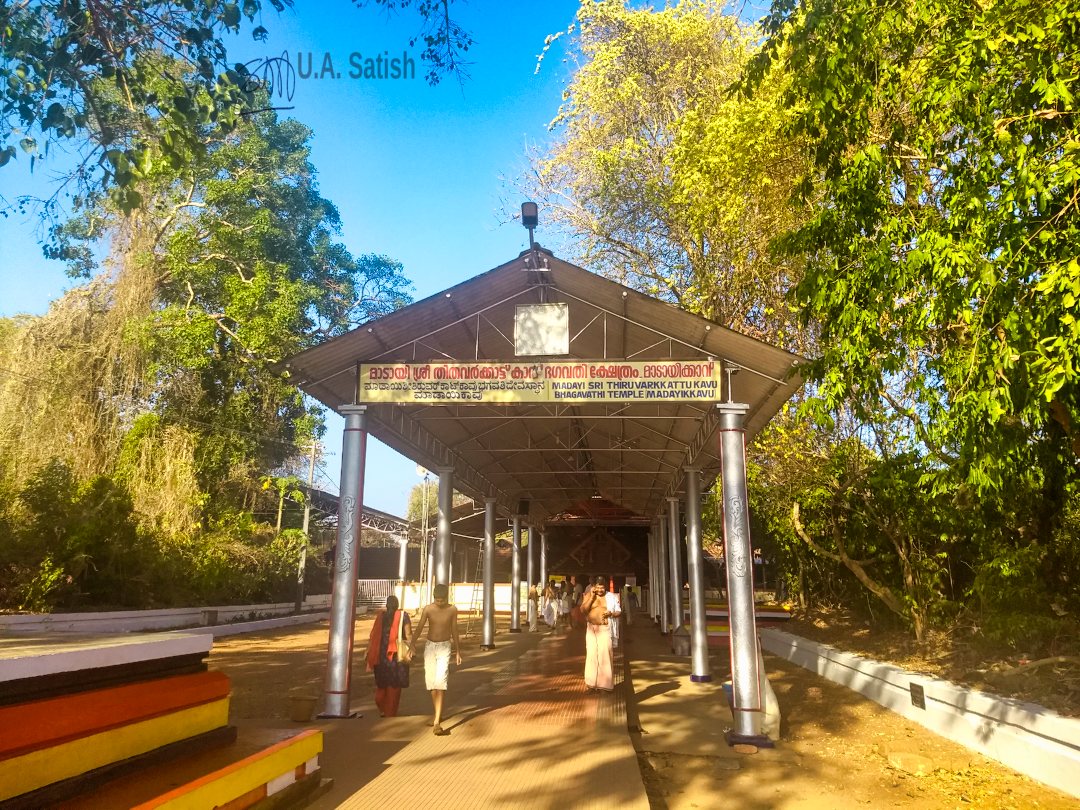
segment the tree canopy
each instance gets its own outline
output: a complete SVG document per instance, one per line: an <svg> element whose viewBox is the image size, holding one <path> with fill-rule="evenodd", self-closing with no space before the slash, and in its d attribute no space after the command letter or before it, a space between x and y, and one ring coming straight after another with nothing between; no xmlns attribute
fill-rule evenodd
<svg viewBox="0 0 1080 810"><path fill-rule="evenodd" d="M786 81L778 71L769 90L750 99L733 88L755 48L756 31L725 12L724 4L707 0L685 0L659 11L631 8L617 0L583 2L573 33L580 63L565 94L565 100L551 127L557 134L554 146L534 164L534 192L546 202L556 225L569 235L571 249L583 265L739 330L789 345L798 345L799 336L784 295L800 276L798 261L778 259L768 252L769 240L800 221L800 208L791 204L791 188L806 162L799 142L782 134L787 113L777 101Z"/></svg>
<svg viewBox="0 0 1080 810"><path fill-rule="evenodd" d="M64 0L14 0L0 5L0 167L23 152L32 163L49 154L51 145L71 144L79 159L63 184L74 197L108 188L119 207L130 212L141 203L135 185L151 173L157 160L176 166L203 148L202 131L210 125L228 134L247 116L266 106L266 83L256 66L228 61L227 36L248 27L255 40L265 40L264 11L283 12L293 0L199 0L131 0L81 3ZM449 15L450 0L353 0L358 9L376 5L387 11L408 9L420 19L417 38L425 44L420 59L430 67L426 79L434 85L447 73L461 76L472 37ZM118 106L128 115L115 115ZM138 126L124 125L137 118Z"/></svg>
<svg viewBox="0 0 1080 810"><path fill-rule="evenodd" d="M8 564L24 598L48 581L57 600L78 601L101 583L97 541L89 527L73 543L67 514L82 508L81 488L100 480L95 491L120 493L117 513L139 529L146 548L176 562L175 553L204 573L191 575L205 593L223 591L233 555L263 556L259 578L286 576L296 565L280 563L299 547L257 525L260 511L272 523L284 493L260 487L260 480L285 481L322 429L321 410L306 401L287 377L279 361L311 344L410 301L402 265L380 255L353 256L337 239L341 225L335 207L320 195L308 154L309 129L266 111L243 119L231 134L218 138L208 126L201 154L175 168L160 162L136 186L143 204L129 212L107 195L90 196L58 234L57 250L81 277L98 271L90 245L109 244L108 268L57 301L46 316L3 322L7 339L0 348L0 424L6 425L0 455L14 535L33 525L45 499L33 496L38 491L59 493L55 544L12 544ZM90 558L67 597L59 586L77 558ZM245 544L259 536L272 539L254 550ZM55 569L62 573L54 583L45 574Z"/></svg>
<svg viewBox="0 0 1080 810"><path fill-rule="evenodd" d="M931 629L963 618L1001 640L1050 639L1076 594L1078 552L1077 327L1080 269L1077 263L1077 11L1064 0L1034 6L1020 0L963 8L936 0L911 3L777 0L760 29L742 25L715 2L681 2L656 11L600 0L583 4L574 32L579 64L555 120L555 144L534 165L536 185L580 260L601 272L747 333L796 349L811 359L802 370L809 383L800 407L787 409L752 447L750 489L754 510L798 598L858 603L867 591L925 641Z"/></svg>
<svg viewBox="0 0 1080 810"><path fill-rule="evenodd" d="M921 444L947 467L958 465L976 491L1001 488L1016 471L1033 467L1046 472L1048 506L1062 503L1061 488L1075 476L1080 443L1077 347L1080 343L1080 266L1077 262L1079 151L1076 92L1080 10L1065 0L1038 4L1017 0L970 6L924 0L903 6L874 0L847 3L817 0L802 3L776 2L765 26L771 39L757 60L759 86L771 91L760 72L781 63L793 78L784 101L797 112L791 130L810 141L814 160L800 187L804 198L815 201L815 216L785 240L787 252L806 257L809 267L796 296L805 322L823 329L822 353L812 368L829 403L886 397L891 408L915 423Z"/></svg>

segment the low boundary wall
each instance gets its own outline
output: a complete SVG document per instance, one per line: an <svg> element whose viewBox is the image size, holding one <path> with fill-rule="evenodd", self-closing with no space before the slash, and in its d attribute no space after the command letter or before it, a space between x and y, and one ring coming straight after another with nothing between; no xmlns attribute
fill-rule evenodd
<svg viewBox="0 0 1080 810"><path fill-rule="evenodd" d="M214 635L227 635L227 629L232 623L248 622L247 631L251 630L250 624L257 621L266 622L266 628L311 621L320 618L306 614L323 612L322 619L330 604L330 595L317 595L305 599L303 606L304 614L292 615L295 607L293 602L264 604L202 607L171 609L73 613L0 615L0 632L28 634L44 632L99 633L137 632L187 628L196 631L201 627L212 628Z"/></svg>
<svg viewBox="0 0 1080 810"><path fill-rule="evenodd" d="M1039 705L1001 697L958 686L950 682L849 653L775 629L760 629L759 634L764 650L851 689L942 736L975 750L1041 782L1071 795L1080 797L1080 720L1065 717Z"/></svg>

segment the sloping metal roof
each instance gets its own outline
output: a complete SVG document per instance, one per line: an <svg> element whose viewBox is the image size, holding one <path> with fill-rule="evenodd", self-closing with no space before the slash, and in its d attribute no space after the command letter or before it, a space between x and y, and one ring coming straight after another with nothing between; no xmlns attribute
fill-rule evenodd
<svg viewBox="0 0 1080 810"><path fill-rule="evenodd" d="M285 364L304 391L333 409L355 402L357 363L520 362L513 345L515 308L522 304L563 303L569 305L569 355L543 359L566 361L718 360L741 368L733 382L733 400L750 405L745 422L748 438L758 433L802 384L791 370L801 358L589 272L537 247L498 267L295 356ZM496 497L500 514L511 515L522 498L530 500L529 522L542 523L572 509L573 505L599 496L647 520L665 510L664 497L680 495L687 465L701 469L703 486L719 475L715 406L703 403L625 403L445 405L368 404L368 432L426 468L454 467L454 488L476 499Z"/></svg>

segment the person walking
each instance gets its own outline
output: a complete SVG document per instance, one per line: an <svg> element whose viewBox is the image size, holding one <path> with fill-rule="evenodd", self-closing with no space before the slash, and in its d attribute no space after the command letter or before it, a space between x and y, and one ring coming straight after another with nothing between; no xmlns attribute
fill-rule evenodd
<svg viewBox="0 0 1080 810"><path fill-rule="evenodd" d="M564 632L570 632L570 617L572 606L572 599L568 588L564 582L560 588L560 592L558 598L558 624Z"/></svg>
<svg viewBox="0 0 1080 810"><path fill-rule="evenodd" d="M530 584L527 591L528 605L528 623L530 632L537 632L538 628L539 612L539 584Z"/></svg>
<svg viewBox="0 0 1080 810"><path fill-rule="evenodd" d="M550 628L550 632L554 632L557 628L558 614L558 607L556 599L556 592L554 580L548 582L544 589L542 599L542 608L541 610L544 622Z"/></svg>
<svg viewBox="0 0 1080 810"><path fill-rule="evenodd" d="M402 688L408 686L409 665L405 658L411 657L407 645L411 638L411 623L408 614L398 609L398 599L394 594L387 597L385 610L377 612L370 634L366 660L367 670L374 672L375 684L375 702L381 717L397 717Z"/></svg>
<svg viewBox="0 0 1080 810"><path fill-rule="evenodd" d="M613 656L609 622L610 612L607 607L605 578L597 577L594 584L582 599L581 611L586 623L586 658L584 676L586 686L589 691L598 690L613 691Z"/></svg>
<svg viewBox="0 0 1080 810"><path fill-rule="evenodd" d="M455 656L455 665L461 665L460 643L457 624L458 610L456 606L449 603L449 587L445 584L436 584L433 589L433 602L425 607L421 613L413 640L410 644L410 651L426 627L428 633L424 651L425 684L432 697L434 716L432 725L434 735L441 736L448 733L442 728L441 723L445 694L447 690L451 654Z"/></svg>
<svg viewBox="0 0 1080 810"><path fill-rule="evenodd" d="M620 618L622 615L622 604L619 592L613 590L605 593L605 598L606 606L609 616L609 624L612 646L613 649L618 648L620 641Z"/></svg>

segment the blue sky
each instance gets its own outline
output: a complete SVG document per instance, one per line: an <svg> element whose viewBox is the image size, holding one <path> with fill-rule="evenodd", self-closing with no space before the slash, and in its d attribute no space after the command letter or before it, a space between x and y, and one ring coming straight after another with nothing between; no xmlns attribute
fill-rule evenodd
<svg viewBox="0 0 1080 810"><path fill-rule="evenodd" d="M254 43L247 32L229 41L231 61L289 54L294 65L299 53L319 66L328 53L340 78L297 79L293 99L275 98L275 105L296 107L278 114L297 118L313 129L312 156L323 195L339 207L343 223L342 241L355 254L382 253L402 263L418 300L501 264L527 246L527 233L518 223L505 221L523 200L514 181L527 171L526 145L543 145L571 72L560 41L535 72L546 36L566 29L573 22L578 3L562 0L531 4L488 2L455 3L451 10L477 42L469 51L469 77L462 85L449 77L434 89L426 83L418 48L409 51L417 63L414 80L350 78L350 54L401 56L421 25L408 13L389 17L374 9L359 10L346 0L298 0L296 8L283 14L265 13L262 22L270 33L268 42ZM0 220L0 316L45 313L51 300L73 285L59 264L42 258L36 219L15 214ZM365 503L395 514L404 514L409 490L419 481L414 463L371 441L367 466ZM23 193L48 194L48 163L30 174L25 159L0 169L0 196L9 201ZM341 419L331 413L323 462L324 484L338 479ZM537 240L544 242L543 211Z"/></svg>

